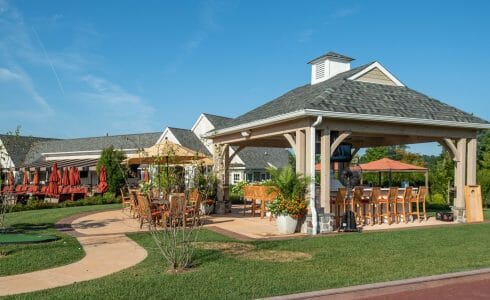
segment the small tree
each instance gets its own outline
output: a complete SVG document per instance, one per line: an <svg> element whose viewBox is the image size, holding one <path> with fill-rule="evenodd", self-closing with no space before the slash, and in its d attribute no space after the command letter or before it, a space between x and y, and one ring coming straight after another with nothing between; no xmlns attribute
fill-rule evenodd
<svg viewBox="0 0 490 300"><path fill-rule="evenodd" d="M107 174L108 192L117 194L120 190L125 184L125 178L127 174L127 168L120 163L126 158L123 152L115 149L112 145L110 147L103 149L101 156L97 164L96 171L97 169L97 174L100 174L100 170L103 164L106 168Z"/></svg>

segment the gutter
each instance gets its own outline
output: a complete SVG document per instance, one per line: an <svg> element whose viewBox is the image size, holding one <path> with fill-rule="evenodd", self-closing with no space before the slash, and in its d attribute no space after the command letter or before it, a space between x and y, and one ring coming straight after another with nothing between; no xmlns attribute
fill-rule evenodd
<svg viewBox="0 0 490 300"><path fill-rule="evenodd" d="M335 119L343 119L367 121L375 121L380 122L419 125L426 125L475 129L490 129L490 124L480 123L472 123L452 121L437 120L413 118L390 116L338 112L309 109L304 109L260 120L249 122L242 124L212 131L203 135L204 138L212 138L220 135L232 133L256 127L277 123L288 120L311 116L316 117L320 116Z"/></svg>

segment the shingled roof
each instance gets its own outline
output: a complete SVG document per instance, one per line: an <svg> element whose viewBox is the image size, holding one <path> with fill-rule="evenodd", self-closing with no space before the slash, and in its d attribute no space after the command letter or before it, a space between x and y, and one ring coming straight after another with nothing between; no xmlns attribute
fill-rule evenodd
<svg viewBox="0 0 490 300"><path fill-rule="evenodd" d="M487 124L489 122L451 106L431 97L404 86L393 86L350 80L348 78L370 66L373 62L339 74L325 81L313 85L309 84L296 88L277 98L242 115L234 119L218 129L239 125L272 117L303 110L315 110L339 113L396 117L425 120L448 121L463 123L474 123Z"/></svg>
<svg viewBox="0 0 490 300"><path fill-rule="evenodd" d="M131 134L81 138L48 141L36 144L31 148L27 154L24 162L26 165L38 160L45 153L73 152L86 151L99 151L112 145L115 149L134 149L151 147L156 143L162 132L153 132L151 133Z"/></svg>
<svg viewBox="0 0 490 300"><path fill-rule="evenodd" d="M289 154L288 150L280 148L258 147L246 147L238 153L238 157L243 161L245 166L249 169L263 169L269 167L283 168L289 164Z"/></svg>
<svg viewBox="0 0 490 300"><path fill-rule="evenodd" d="M6 151L16 167L23 165L26 157L31 147L36 144L42 142L51 141L55 139L36 137L29 136L7 135L1 134L0 138Z"/></svg>
<svg viewBox="0 0 490 300"><path fill-rule="evenodd" d="M205 113L202 114L211 122L211 124L216 128L222 128L228 126L233 119L228 117L221 116Z"/></svg>
<svg viewBox="0 0 490 300"><path fill-rule="evenodd" d="M191 130L179 128L169 127L169 129L179 142L183 146L190 149L206 155L211 155L207 148L205 146L201 141Z"/></svg>

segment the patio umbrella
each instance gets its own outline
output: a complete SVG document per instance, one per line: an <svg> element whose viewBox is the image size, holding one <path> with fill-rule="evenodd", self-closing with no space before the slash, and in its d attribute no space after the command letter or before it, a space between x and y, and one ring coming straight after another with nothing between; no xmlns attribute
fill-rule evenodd
<svg viewBox="0 0 490 300"><path fill-rule="evenodd" d="M207 158L207 156L201 153L194 151L183 146L172 142L168 140L165 140L151 147L143 149L144 151L129 156L123 162L130 165L133 164L184 164L191 163L194 161L198 161Z"/></svg>
<svg viewBox="0 0 490 300"><path fill-rule="evenodd" d="M102 165L99 175L99 183L98 188L100 193L104 193L107 192L108 188L108 185L106 181L107 179L106 169L104 165Z"/></svg>
<svg viewBox="0 0 490 300"><path fill-rule="evenodd" d="M149 173L148 169L146 169L144 170L143 181L145 182L149 182Z"/></svg>
<svg viewBox="0 0 490 300"><path fill-rule="evenodd" d="M8 185L12 187L14 186L14 175L12 170L11 169L8 173Z"/></svg>
<svg viewBox="0 0 490 300"><path fill-rule="evenodd" d="M57 170L58 176L58 186L62 185L62 179L63 177L62 170L60 169Z"/></svg>
<svg viewBox="0 0 490 300"><path fill-rule="evenodd" d="M24 172L23 181L23 185L27 186L28 184L29 186L29 171L27 170L25 171Z"/></svg>
<svg viewBox="0 0 490 300"><path fill-rule="evenodd" d="M75 168L75 185L79 185L81 184L80 177L80 172L78 168Z"/></svg>
<svg viewBox="0 0 490 300"><path fill-rule="evenodd" d="M75 167L71 167L69 173L69 183L71 186L75 186L75 181L76 177L75 179L76 174Z"/></svg>
<svg viewBox="0 0 490 300"><path fill-rule="evenodd" d="M51 195L57 195L59 194L58 183L60 179L59 176L57 165L57 163L54 163L51 170L51 174L49 178L49 183L46 192L46 194Z"/></svg>
<svg viewBox="0 0 490 300"><path fill-rule="evenodd" d="M70 184L69 175L69 171L67 167L65 167L63 173L62 185L65 186L69 186Z"/></svg>
<svg viewBox="0 0 490 300"><path fill-rule="evenodd" d="M39 171L36 169L35 169L33 177L33 185L37 186L38 184L39 186Z"/></svg>

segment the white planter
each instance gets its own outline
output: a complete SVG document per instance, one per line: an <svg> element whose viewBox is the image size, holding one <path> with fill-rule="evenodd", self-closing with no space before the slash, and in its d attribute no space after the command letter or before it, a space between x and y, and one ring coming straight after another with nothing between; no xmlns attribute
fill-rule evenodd
<svg viewBox="0 0 490 300"><path fill-rule="evenodd" d="M276 222L278 230L280 234L291 234L295 232L297 226L298 220L289 216L290 215L279 215L277 216L276 217Z"/></svg>
<svg viewBox="0 0 490 300"><path fill-rule="evenodd" d="M214 204L209 206L202 203L201 204L201 212L206 215L208 215L212 213L214 209Z"/></svg>

